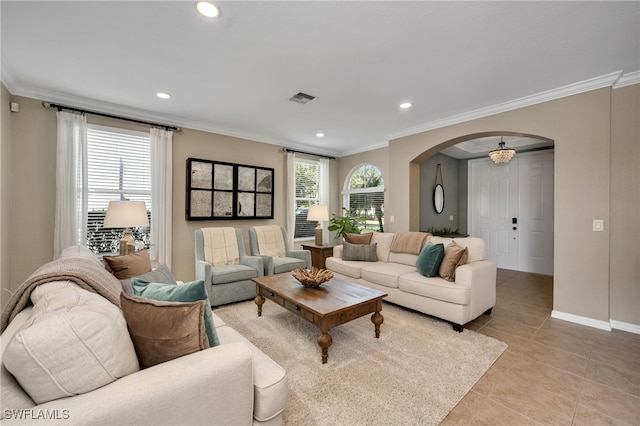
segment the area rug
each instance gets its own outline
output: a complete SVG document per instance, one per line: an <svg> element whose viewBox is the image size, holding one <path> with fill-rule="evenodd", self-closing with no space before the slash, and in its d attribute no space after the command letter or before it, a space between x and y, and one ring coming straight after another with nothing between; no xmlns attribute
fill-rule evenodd
<svg viewBox="0 0 640 426"><path fill-rule="evenodd" d="M263 306L263 316L258 318L256 305L251 301L226 306L213 311L222 319L287 370L289 381L289 397L283 416L286 425L438 425L507 348L507 344L469 330L458 333L446 322L387 303L382 304L384 320L379 340L374 337L374 326L368 315L332 329L330 333L333 339L327 364L321 364L321 353L316 341L320 334L318 328L268 300Z"/></svg>

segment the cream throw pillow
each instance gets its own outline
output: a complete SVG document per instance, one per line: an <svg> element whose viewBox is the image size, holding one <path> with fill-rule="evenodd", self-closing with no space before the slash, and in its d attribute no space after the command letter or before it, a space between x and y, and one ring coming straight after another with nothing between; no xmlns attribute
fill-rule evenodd
<svg viewBox="0 0 640 426"><path fill-rule="evenodd" d="M54 303L59 308L53 311L37 306L48 303L48 298L41 294L34 298L38 300L34 308L33 316L8 344L3 357L4 366L16 379L21 386L38 405L52 400L89 392L139 370L139 365L131 339L128 333L126 322L120 309L100 296L78 288L80 295L84 292L90 297L82 297L78 305L71 302L65 306ZM60 286L51 286L60 292Z"/></svg>

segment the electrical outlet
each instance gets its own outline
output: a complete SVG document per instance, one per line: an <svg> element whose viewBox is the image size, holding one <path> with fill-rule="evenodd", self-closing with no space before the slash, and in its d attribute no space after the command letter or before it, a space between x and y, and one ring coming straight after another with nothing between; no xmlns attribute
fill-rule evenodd
<svg viewBox="0 0 640 426"><path fill-rule="evenodd" d="M391 215L390 218L390 222L393 223L395 222L395 218L394 215Z"/></svg>
<svg viewBox="0 0 640 426"><path fill-rule="evenodd" d="M449 218L450 221L453 221L454 220L454 216L452 215L450 215Z"/></svg>
<svg viewBox="0 0 640 426"><path fill-rule="evenodd" d="M604 231L604 221L602 220L593 220L593 231L601 232Z"/></svg>

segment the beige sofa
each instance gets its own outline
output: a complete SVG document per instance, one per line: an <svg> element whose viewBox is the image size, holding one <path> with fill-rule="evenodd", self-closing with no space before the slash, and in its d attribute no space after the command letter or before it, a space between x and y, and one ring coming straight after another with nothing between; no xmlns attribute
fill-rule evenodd
<svg viewBox="0 0 640 426"><path fill-rule="evenodd" d="M463 247L468 247L468 262L455 269L455 282L450 282L440 277L424 277L416 267L417 254L391 251L395 234L374 232L370 244L376 244L377 262L343 260L343 245L334 247L333 256L326 259L326 268L332 271L336 277L382 291L389 295L383 300L449 321L456 331L462 331L463 325L485 313L490 314L496 300L496 263L486 259L486 243L481 238L445 238L427 235L425 243L443 243L445 247L452 241Z"/></svg>
<svg viewBox="0 0 640 426"><path fill-rule="evenodd" d="M64 424L126 425L217 424L221 425L282 424L282 415L288 395L288 382L285 370L213 313L213 318L220 345L193 353L141 370L123 313L116 305L103 296L88 290L69 280L58 280L38 285L30 294L31 302L12 319L0 337L1 371L1 415L3 424L59 423ZM79 263L92 270L91 260L79 259Z"/></svg>

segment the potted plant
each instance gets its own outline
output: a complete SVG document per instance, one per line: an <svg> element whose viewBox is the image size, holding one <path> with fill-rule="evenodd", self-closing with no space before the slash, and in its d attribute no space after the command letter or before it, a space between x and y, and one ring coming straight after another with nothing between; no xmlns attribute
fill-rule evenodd
<svg viewBox="0 0 640 426"><path fill-rule="evenodd" d="M360 234L361 231L356 216L345 208L343 208L344 212L345 212L343 216L340 216L333 214L330 220L330 224L327 230L337 232L336 239L340 237L344 237L344 233L353 233Z"/></svg>

